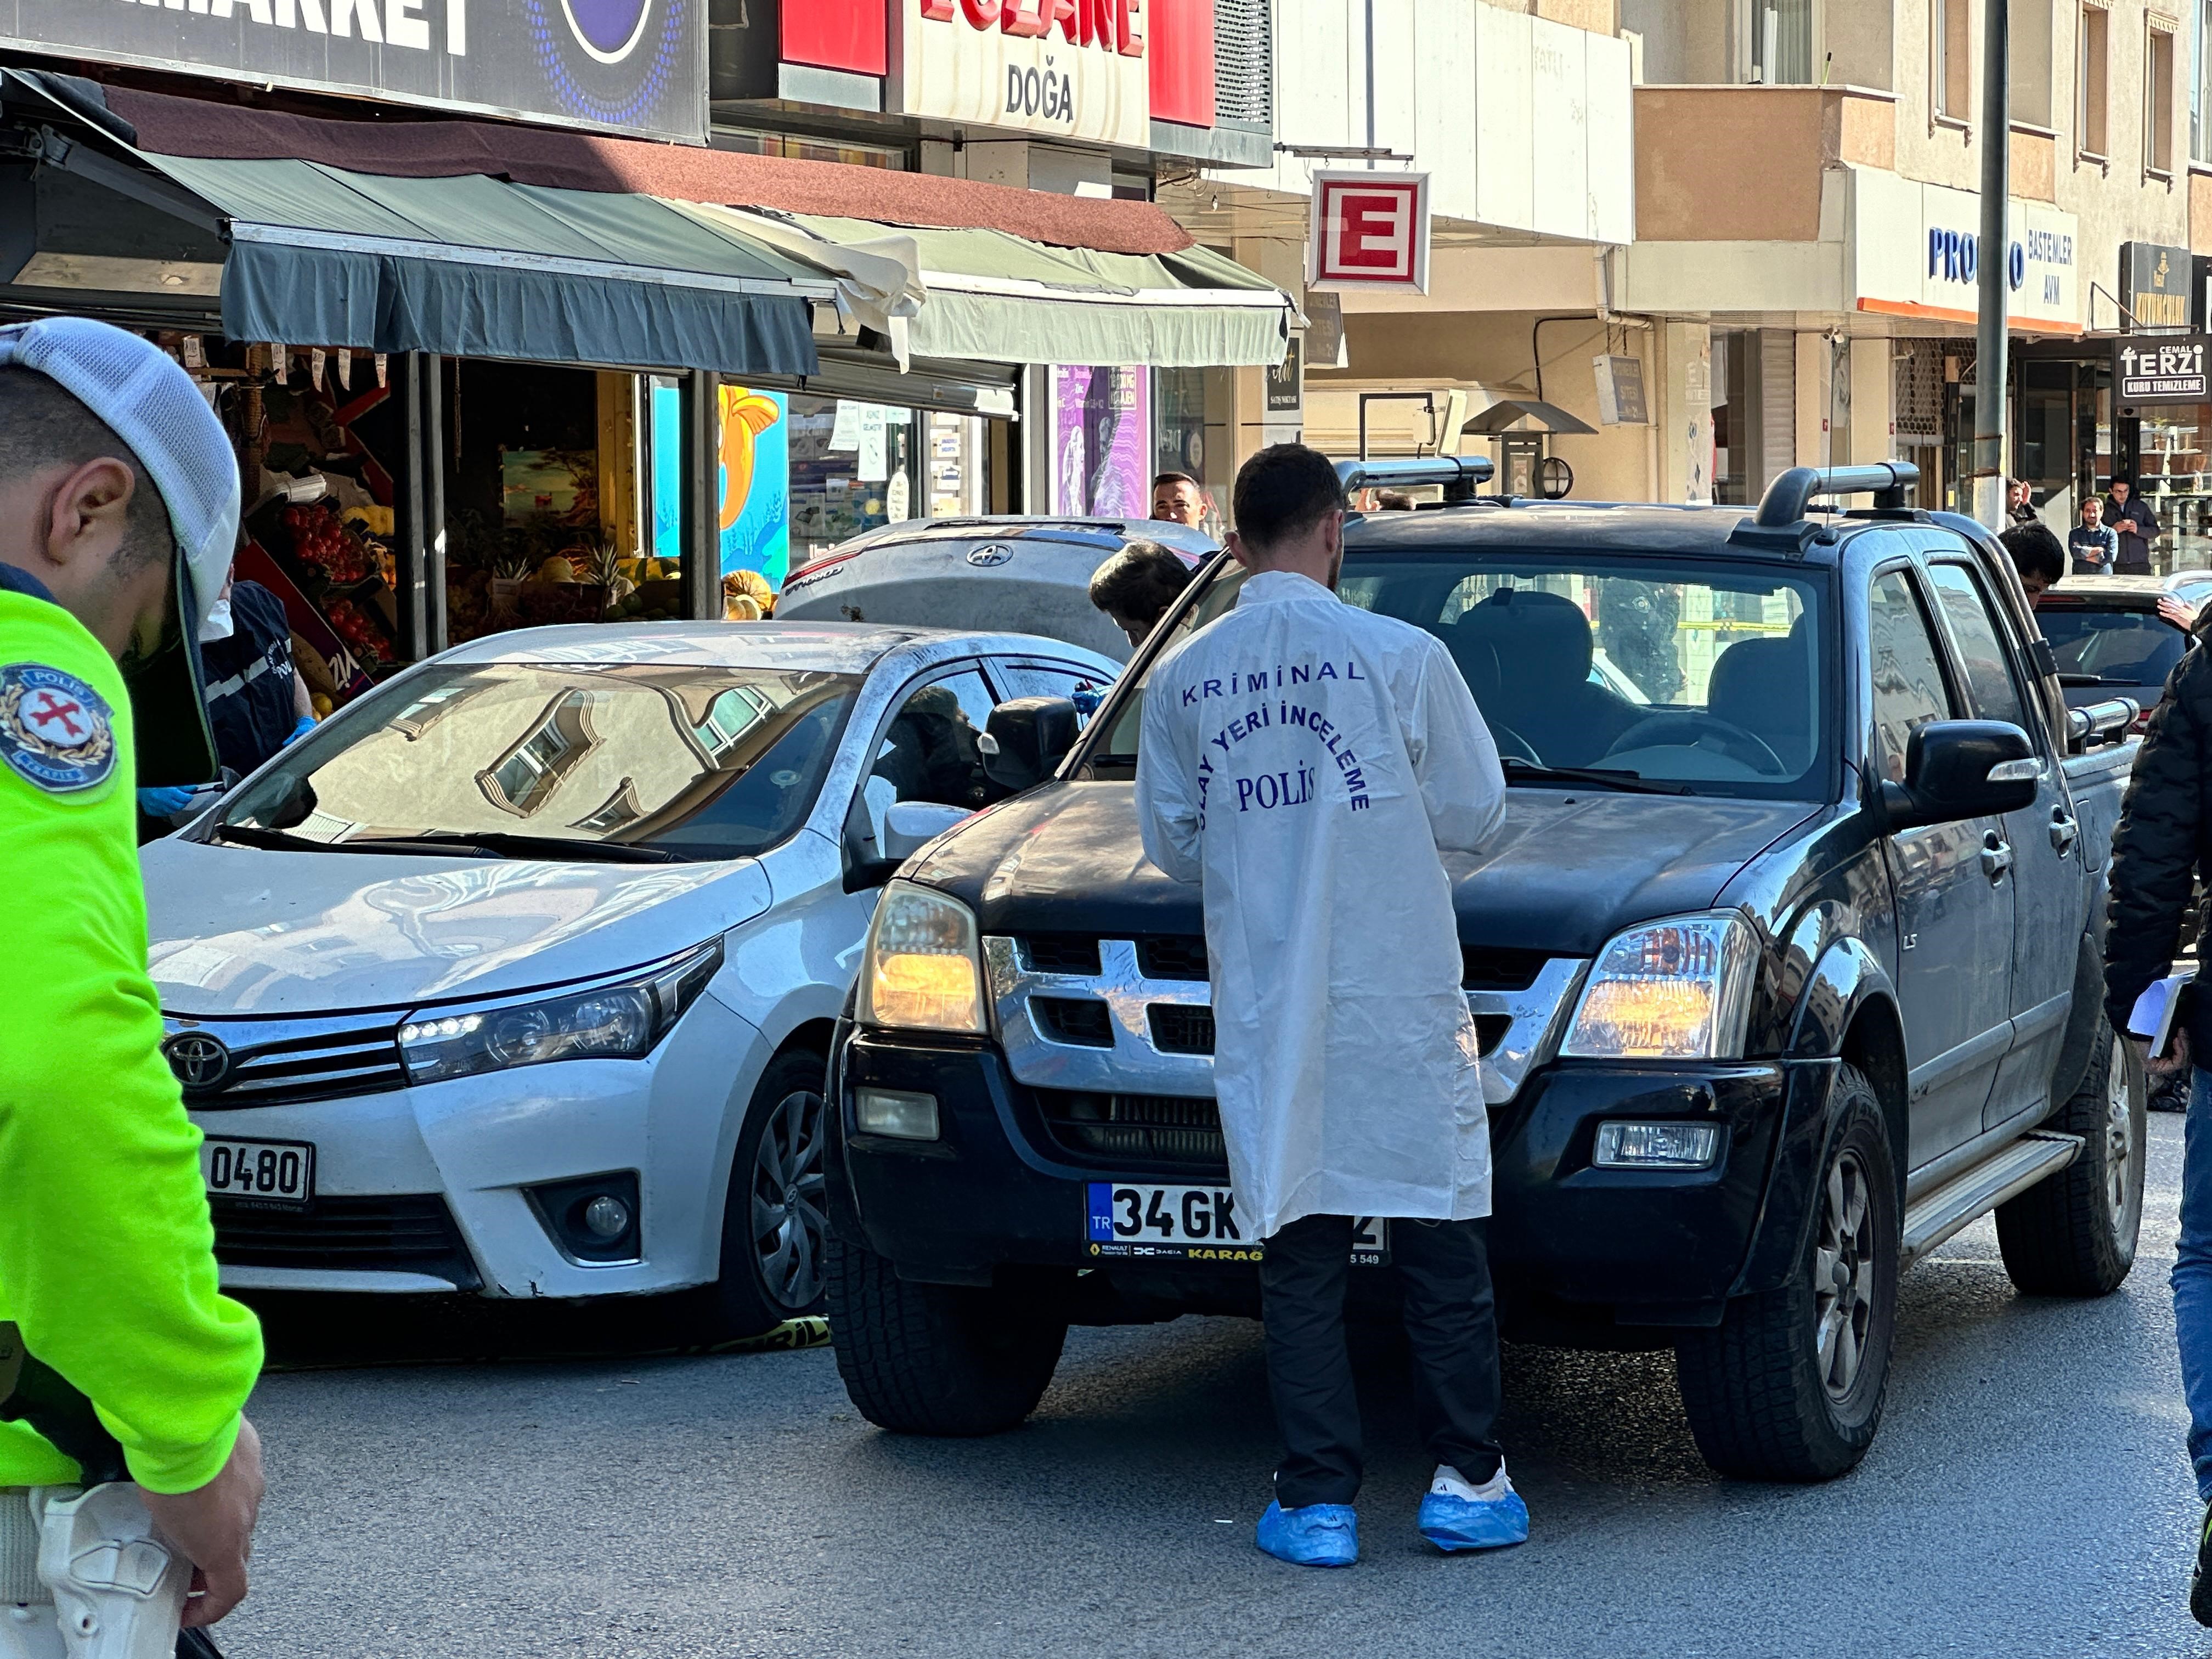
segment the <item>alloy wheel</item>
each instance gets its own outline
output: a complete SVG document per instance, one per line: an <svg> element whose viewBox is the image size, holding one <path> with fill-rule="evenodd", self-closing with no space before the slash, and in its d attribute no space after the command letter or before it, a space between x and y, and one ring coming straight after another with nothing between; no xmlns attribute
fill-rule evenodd
<svg viewBox="0 0 2212 1659"><path fill-rule="evenodd" d="M2116 1036L2108 1064L2105 1126L2108 1219L2117 1242L2125 1248L2132 1238L2137 1223L2131 1199L2131 1167L2136 1149L2129 1073L2120 1041Z"/></svg>
<svg viewBox="0 0 2212 1659"><path fill-rule="evenodd" d="M796 1090L782 1097L767 1116L756 1154L750 1200L756 1264L763 1286L775 1304L794 1313L811 1307L823 1292L823 1251L827 1228L823 1210L823 1098L817 1091Z"/></svg>
<svg viewBox="0 0 2212 1659"><path fill-rule="evenodd" d="M1831 1166L1826 1182L1814 1263L1816 1364L1828 1396L1839 1401L1850 1394L1862 1370L1873 1313L1875 1278L1875 1218L1865 1167L1856 1151L1844 1150Z"/></svg>

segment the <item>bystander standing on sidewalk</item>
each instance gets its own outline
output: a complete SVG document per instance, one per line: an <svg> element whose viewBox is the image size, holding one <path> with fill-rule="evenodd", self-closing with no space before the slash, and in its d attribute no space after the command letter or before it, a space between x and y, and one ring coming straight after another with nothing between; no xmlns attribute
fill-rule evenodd
<svg viewBox="0 0 2212 1659"><path fill-rule="evenodd" d="M2103 523L2103 500L2093 495L2085 499L2081 505L2081 521L2069 532L2067 543L2074 574L2114 574L2118 553L2117 532Z"/></svg>
<svg viewBox="0 0 2212 1659"><path fill-rule="evenodd" d="M1494 1432L1501 1382L1485 1220L1491 1210L1490 1152L1478 1042L1464 994L1451 889L1439 852L1478 849L1500 822L1505 791L1494 744L1456 666L1434 635L1338 600L1345 500L1331 463L1302 445L1262 449L1237 474L1231 550L1250 574L1232 611L1163 658L1146 691L1136 787L1146 853L1175 879L1201 884L1216 1022L1215 1085L1237 1206L1265 1246L1260 1270L1270 1390L1287 1450L1255 1540L1266 1553L1303 1565L1349 1565L1355 1559L1363 1443L1343 1311L1357 1217L1386 1217L1392 1257L1402 1277L1421 1435L1437 1465L1416 1520L1422 1534L1445 1551L1517 1544L1528 1536L1528 1511L1508 1480Z"/></svg>
<svg viewBox="0 0 2212 1659"><path fill-rule="evenodd" d="M2106 523L2118 536L2118 552L2113 568L2118 574L2152 574L2151 542L2161 531L2149 504L2136 493L2130 480L2115 477L2111 484L2111 502L2104 515Z"/></svg>

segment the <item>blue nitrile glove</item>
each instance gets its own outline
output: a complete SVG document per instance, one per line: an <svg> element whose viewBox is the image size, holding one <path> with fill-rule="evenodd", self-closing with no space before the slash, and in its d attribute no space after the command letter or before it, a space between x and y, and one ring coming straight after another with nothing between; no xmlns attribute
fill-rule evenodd
<svg viewBox="0 0 2212 1659"><path fill-rule="evenodd" d="M289 744L313 729L318 723L313 715L304 715L300 717L295 726L285 741Z"/></svg>
<svg viewBox="0 0 2212 1659"><path fill-rule="evenodd" d="M1075 688L1070 696L1079 714L1086 717L1095 713L1103 702L1103 692L1086 683Z"/></svg>
<svg viewBox="0 0 2212 1659"><path fill-rule="evenodd" d="M190 805L194 791L185 787L139 788L136 793L139 810L147 817L158 819L170 818L183 811Z"/></svg>

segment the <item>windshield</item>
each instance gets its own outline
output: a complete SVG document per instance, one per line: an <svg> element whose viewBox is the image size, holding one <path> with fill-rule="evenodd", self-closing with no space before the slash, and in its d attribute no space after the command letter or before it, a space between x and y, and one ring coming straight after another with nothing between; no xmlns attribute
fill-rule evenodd
<svg viewBox="0 0 2212 1659"><path fill-rule="evenodd" d="M1664 556L1606 556L1469 551L1462 554L1347 556L1338 590L1345 601L1411 623L1442 640L1467 680L1515 783L1546 783L1540 769L1595 769L1697 794L1826 799L1832 792L1828 649L1822 615L1826 586L1814 573L1732 560L1705 564ZM1093 761L1109 770L1134 766L1142 685L1126 701ZM1243 573L1226 572L1201 598L1177 634L1206 626L1232 606Z"/></svg>
<svg viewBox="0 0 2212 1659"><path fill-rule="evenodd" d="M2111 611L2046 603L2036 611L2036 623L2052 647L2061 674L2091 676L2115 685L2161 685L2188 646L2188 635L2154 613Z"/></svg>
<svg viewBox="0 0 2212 1659"><path fill-rule="evenodd" d="M854 675L666 664L436 663L381 690L296 745L223 806L213 832L284 832L263 844L405 842L393 850L433 852L437 837L473 842L493 851L591 858L593 848L691 859L727 859L758 853L793 834L810 810L860 681Z"/></svg>

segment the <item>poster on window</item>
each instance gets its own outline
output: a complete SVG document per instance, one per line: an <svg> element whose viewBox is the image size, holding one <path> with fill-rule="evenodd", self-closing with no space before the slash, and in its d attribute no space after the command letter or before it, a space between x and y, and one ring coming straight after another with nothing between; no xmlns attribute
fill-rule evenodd
<svg viewBox="0 0 2212 1659"><path fill-rule="evenodd" d="M761 573L771 586L780 590L788 569L790 532L788 406L786 395L725 385L719 388L720 423L720 478L719 535L721 573L748 569Z"/></svg>
<svg viewBox="0 0 2212 1659"><path fill-rule="evenodd" d="M1152 447L1148 371L1142 368L1054 366L1053 372L1054 418L1052 497L1054 513L1144 518L1149 516Z"/></svg>

